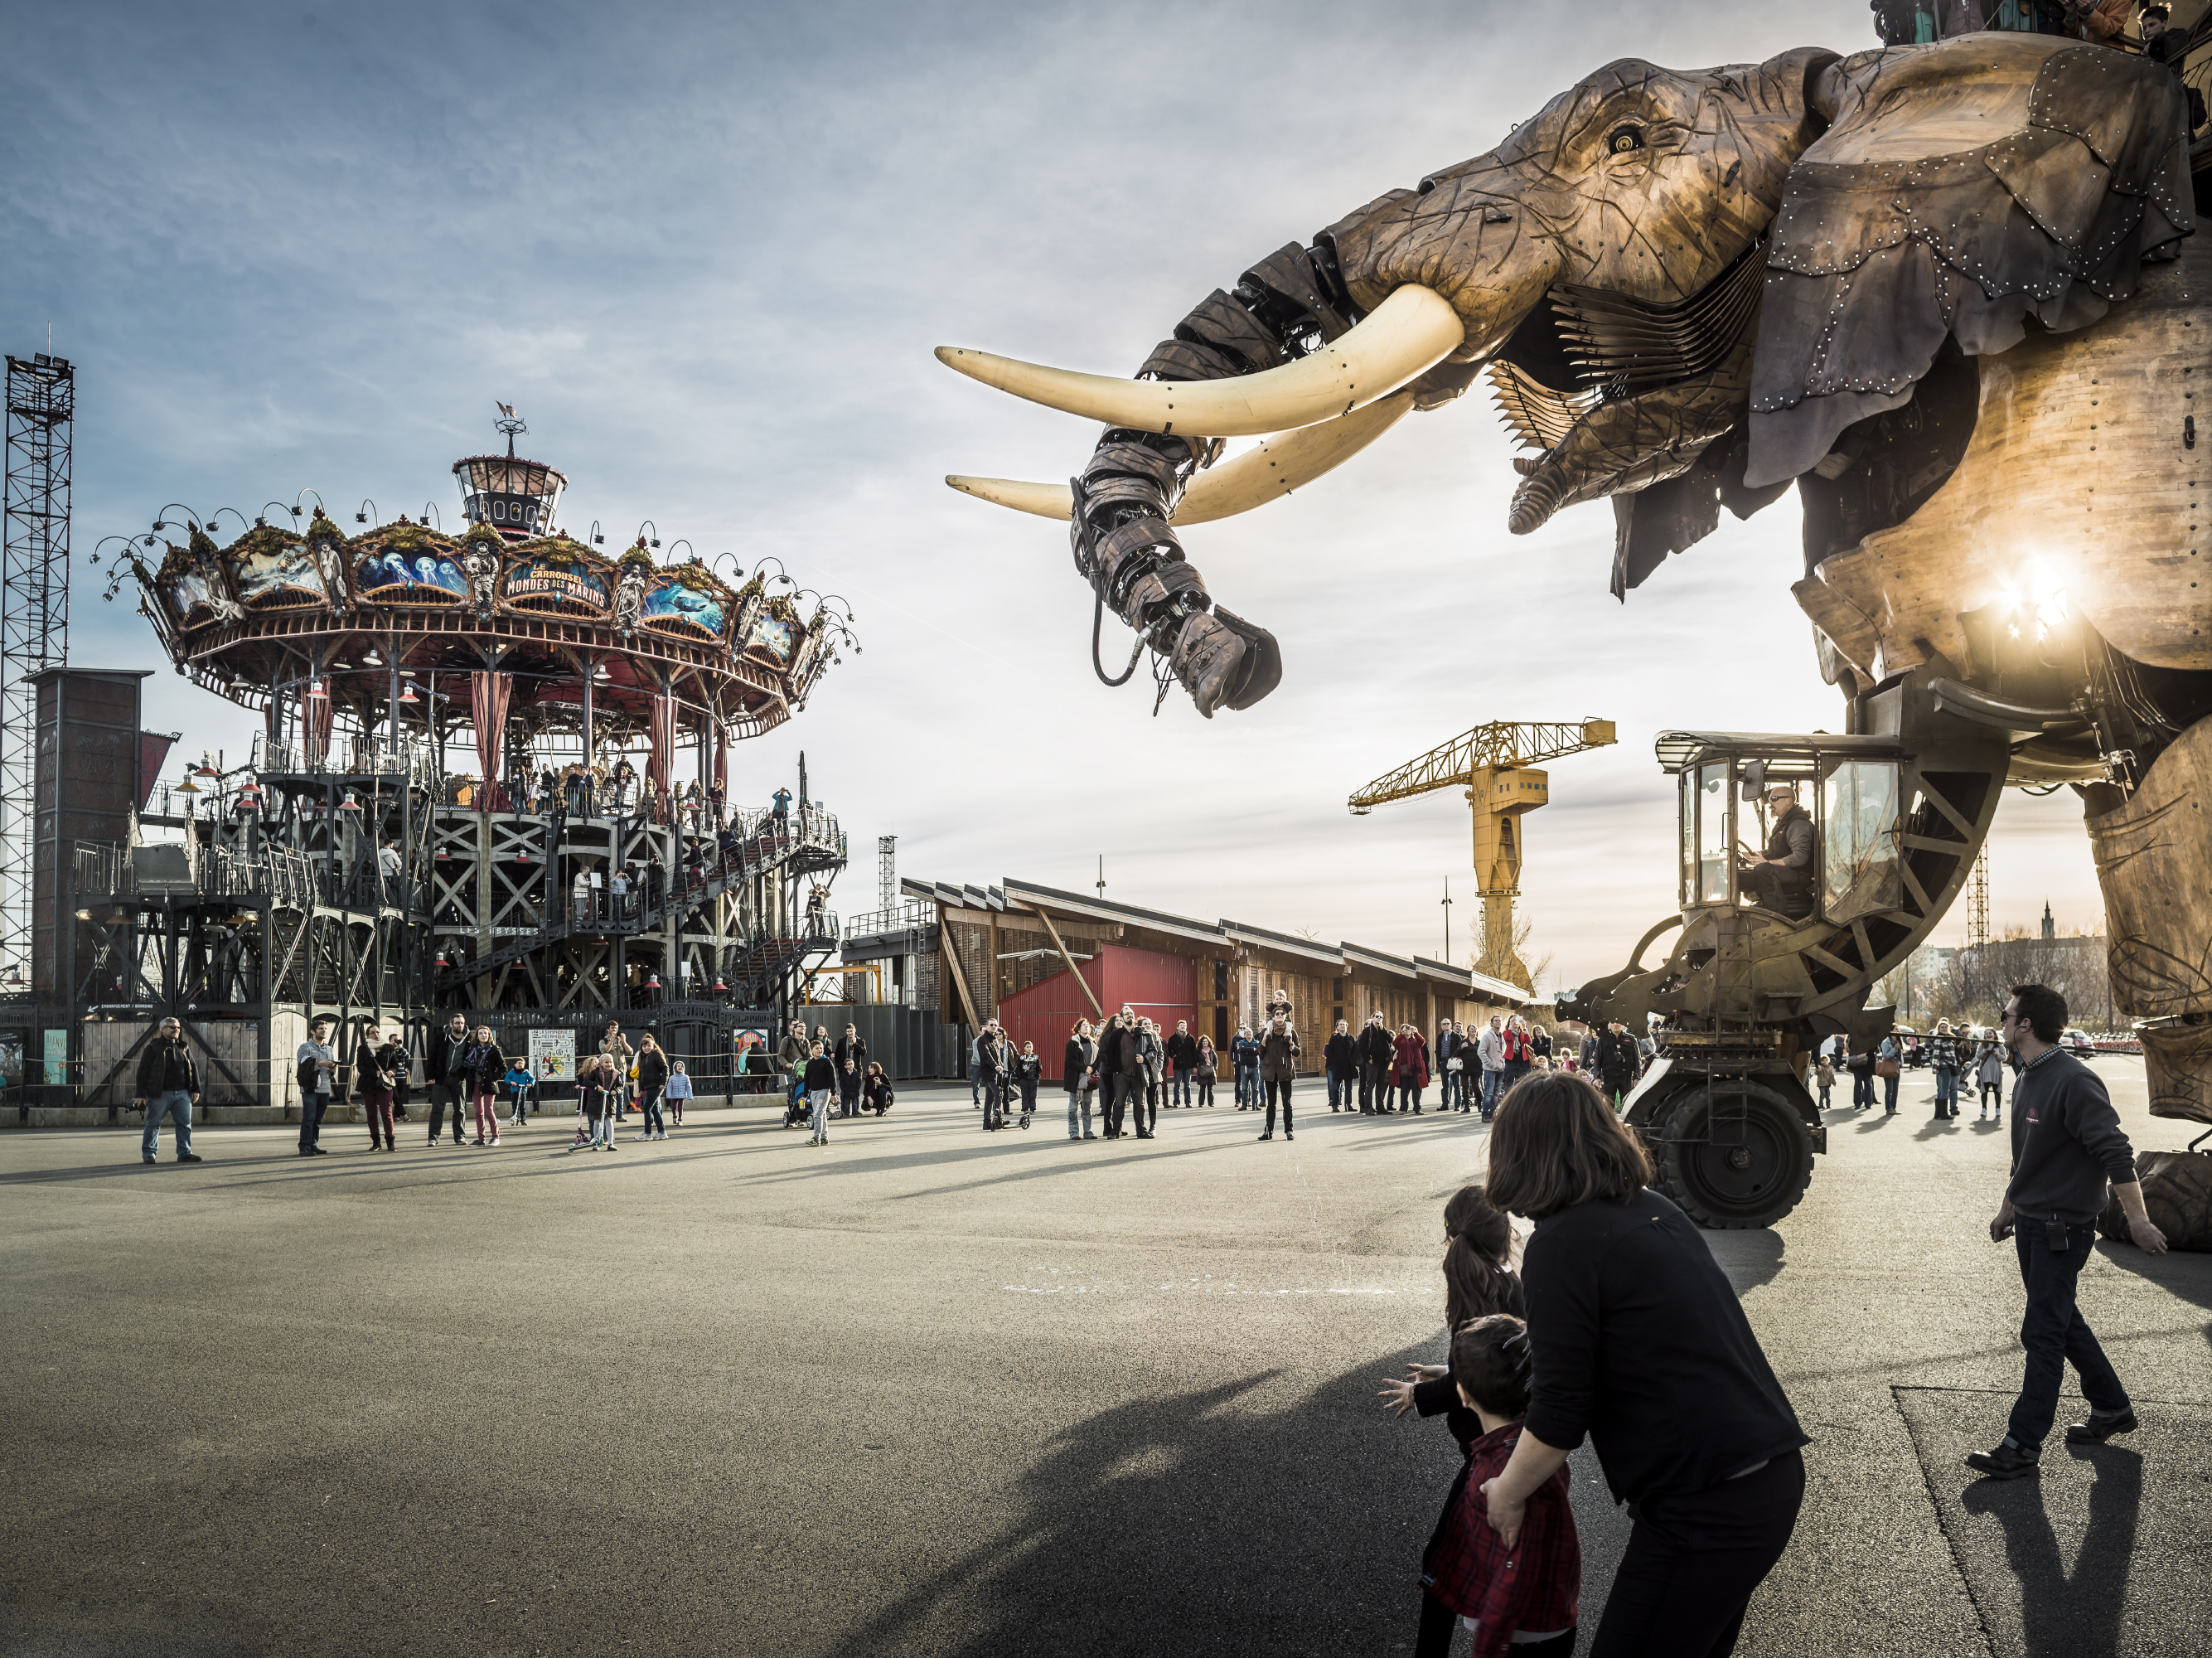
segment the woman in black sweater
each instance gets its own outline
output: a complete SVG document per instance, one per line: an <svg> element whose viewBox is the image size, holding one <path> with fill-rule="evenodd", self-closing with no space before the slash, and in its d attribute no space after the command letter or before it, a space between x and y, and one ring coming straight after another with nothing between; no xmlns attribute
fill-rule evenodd
<svg viewBox="0 0 2212 1658"><path fill-rule="evenodd" d="M1785 1549L1803 1496L1802 1431L1729 1285L1696 1228L1666 1198L1645 1186L1653 1172L1644 1147L1587 1080L1572 1073L1529 1075L1498 1113L1490 1142L1489 1199L1499 1209L1537 1221L1522 1265L1534 1360L1534 1388L1525 1428L1504 1475L1485 1484L1490 1521L1510 1545L1518 1536L1526 1499L1589 1435L1616 1501L1630 1504L1636 1522L1590 1652L1593 1658L1724 1658L1733 1651L1750 1597Z"/></svg>

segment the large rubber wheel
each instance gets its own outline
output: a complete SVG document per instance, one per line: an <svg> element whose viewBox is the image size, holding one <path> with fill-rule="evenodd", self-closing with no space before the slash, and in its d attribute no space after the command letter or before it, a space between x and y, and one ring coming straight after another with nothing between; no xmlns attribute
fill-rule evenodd
<svg viewBox="0 0 2212 1658"><path fill-rule="evenodd" d="M1661 1187L1694 1222L1711 1229L1742 1229L1768 1227L1792 1210L1810 1184L1814 1155L1811 1137L1790 1101L1771 1088L1751 1081L1717 1081L1684 1096L1668 1114L1661 1138L1658 1161Z"/></svg>

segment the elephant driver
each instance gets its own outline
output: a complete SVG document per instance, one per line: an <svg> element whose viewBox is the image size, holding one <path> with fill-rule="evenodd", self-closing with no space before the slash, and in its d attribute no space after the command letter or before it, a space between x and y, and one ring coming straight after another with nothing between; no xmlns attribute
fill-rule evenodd
<svg viewBox="0 0 2212 1658"><path fill-rule="evenodd" d="M1764 799L1772 819L1772 828L1763 855L1739 871L1739 888L1753 903L1796 918L1810 914L1814 877L1814 832L1810 814L1796 802L1794 786L1778 780L1767 788Z"/></svg>

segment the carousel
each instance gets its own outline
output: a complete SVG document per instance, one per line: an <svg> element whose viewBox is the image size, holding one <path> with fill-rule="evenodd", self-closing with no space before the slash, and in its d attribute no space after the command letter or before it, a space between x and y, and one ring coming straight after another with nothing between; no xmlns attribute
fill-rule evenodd
<svg viewBox="0 0 2212 1658"><path fill-rule="evenodd" d="M207 755L180 780L151 786L130 844L85 856L86 998L258 1028L264 1047L315 1014L422 1031L464 1007L495 1027L574 1027L580 1046L614 1014L653 1027L712 1073L734 1020L789 1004L839 943L828 887L846 863L844 832L798 774L798 795L764 777L732 795L730 746L790 719L855 638L849 605L803 588L772 558L748 572L728 556L661 558L656 526L611 558L597 523L579 538L560 527L565 474L513 452L523 423L501 410L508 451L459 460L459 527L449 533L436 507L387 520L364 501L349 536L313 491L254 516L164 509L149 533L100 546L112 598L130 582L180 675L263 716L264 729L243 763ZM179 830L185 856L163 883L149 875Z"/></svg>
<svg viewBox="0 0 2212 1658"><path fill-rule="evenodd" d="M423 740L443 762L450 739L464 737L473 749L474 774L456 783L458 804L485 789L495 808L528 797L555 766L606 775L635 751L652 807L684 796L728 797L728 745L786 722L854 639L848 604L803 588L771 558L747 574L729 557L660 561L657 528L647 525L618 558L605 557L596 524L583 542L556 526L568 479L556 467L512 453L520 422L507 418L509 452L455 462L465 527L457 534L404 515L347 534L311 490L289 507L272 503L226 546L218 545L218 515L162 515L117 564L112 582L135 574L145 594L142 604L181 675L264 716L269 747L323 764L340 741L371 750ZM678 748L689 747L696 763L679 776ZM167 548L150 568L143 549Z"/></svg>

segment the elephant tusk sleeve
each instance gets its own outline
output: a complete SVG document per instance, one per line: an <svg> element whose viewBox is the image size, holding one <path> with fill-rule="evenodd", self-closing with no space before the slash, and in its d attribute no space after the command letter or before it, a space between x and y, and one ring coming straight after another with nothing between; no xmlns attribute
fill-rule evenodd
<svg viewBox="0 0 2212 1658"><path fill-rule="evenodd" d="M1414 393L1405 389L1342 418L1267 438L1253 448L1200 474L1188 485L1170 521L1181 527L1232 517L1286 495L1328 473L1380 438L1414 407ZM955 490L1018 511L1063 521L1069 515L1071 497L1066 485L951 474L945 481Z"/></svg>
<svg viewBox="0 0 2212 1658"><path fill-rule="evenodd" d="M1201 381L1132 381L1055 369L962 348L939 347L935 355L948 366L998 389L1114 427L1187 436L1245 436L1292 431L1348 415L1389 396L1462 344L1465 326L1449 302L1431 289L1408 283L1394 290L1370 315L1338 338L1307 357L1262 372Z"/></svg>

